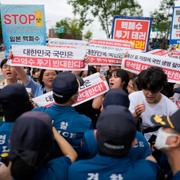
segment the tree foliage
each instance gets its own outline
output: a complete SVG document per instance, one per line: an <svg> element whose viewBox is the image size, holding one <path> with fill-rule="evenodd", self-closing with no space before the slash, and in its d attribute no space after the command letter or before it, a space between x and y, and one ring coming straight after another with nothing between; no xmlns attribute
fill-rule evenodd
<svg viewBox="0 0 180 180"><path fill-rule="evenodd" d="M175 0L162 0L160 4L160 5L159 9L155 10L151 15L153 19L153 22L152 27L153 31L157 31L160 32L161 37L169 38L168 37L170 29L171 21L169 19L172 15L172 7L174 6Z"/></svg>
<svg viewBox="0 0 180 180"><path fill-rule="evenodd" d="M81 40L83 36L82 34L83 28L83 27L80 22L79 20L75 19L66 18L62 20L61 20L58 22L56 22L56 26L57 28L60 27L64 27L64 33L57 33L57 35L59 38L72 39L76 39Z"/></svg>
<svg viewBox="0 0 180 180"><path fill-rule="evenodd" d="M91 41L92 37L93 33L91 31L87 31L84 35L84 39L89 41L90 39Z"/></svg>
<svg viewBox="0 0 180 180"><path fill-rule="evenodd" d="M110 35L110 29L112 24L113 16L117 15L132 16L140 16L142 15L142 11L141 7L137 2L136 0L68 0L69 4L71 4L73 7L74 12L75 16L76 14L80 15L81 19L81 22L83 26L88 24L92 22L92 17L98 17L99 20L102 28L105 32L108 38Z"/></svg>

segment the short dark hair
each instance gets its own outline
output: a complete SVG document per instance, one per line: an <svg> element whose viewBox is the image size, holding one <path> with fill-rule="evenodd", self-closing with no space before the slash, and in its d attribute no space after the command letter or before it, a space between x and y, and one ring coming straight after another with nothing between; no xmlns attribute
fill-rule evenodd
<svg viewBox="0 0 180 180"><path fill-rule="evenodd" d="M138 78L140 85L141 88L144 89L149 90L153 92L157 92L161 90L162 90L163 86L164 88L165 83L167 83L167 76L163 70L162 68L158 67L149 67L148 69L144 70L139 74Z"/></svg>
<svg viewBox="0 0 180 180"><path fill-rule="evenodd" d="M0 64L1 70L3 66L5 66L3 65L7 63L8 59L6 59L6 58L2 60Z"/></svg>
<svg viewBox="0 0 180 180"><path fill-rule="evenodd" d="M122 69L116 69L111 72L111 75L112 77L112 73L116 73L116 74L120 79L121 77L122 82L124 82L123 90L124 89L126 89L129 81L129 76L127 72L128 71L126 71Z"/></svg>
<svg viewBox="0 0 180 180"><path fill-rule="evenodd" d="M44 87L43 76L46 70L49 70L47 69L41 69L40 72L39 78L39 82L42 86L43 87ZM57 75L58 73L58 71L54 70L56 73Z"/></svg>

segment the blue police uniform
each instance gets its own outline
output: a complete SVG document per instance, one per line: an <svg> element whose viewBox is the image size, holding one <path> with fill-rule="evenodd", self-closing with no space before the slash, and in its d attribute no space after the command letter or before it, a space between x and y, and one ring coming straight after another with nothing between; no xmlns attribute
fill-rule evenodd
<svg viewBox="0 0 180 180"><path fill-rule="evenodd" d="M71 162L69 158L64 156L64 157L57 158L50 161L41 168L40 169L33 179L34 180L67 180L68 178L67 179L68 173L68 169L71 164Z"/></svg>
<svg viewBox="0 0 180 180"><path fill-rule="evenodd" d="M151 154L151 151L148 143L144 137L143 134L137 131L136 133L137 145L136 145L130 149L129 153L129 157L133 160L144 159ZM89 157L94 157L97 153L98 151L97 144L95 136L95 130L88 130L85 134L82 143L82 147L84 154L88 154Z"/></svg>
<svg viewBox="0 0 180 180"><path fill-rule="evenodd" d="M11 131L13 124L12 122L3 122L0 127L0 154L5 152L9 152L10 147L9 140Z"/></svg>
<svg viewBox="0 0 180 180"><path fill-rule="evenodd" d="M73 146L78 153L82 152L81 151L81 142L84 135L84 132L91 128L92 126L92 124L91 119L84 115L79 114L73 107L69 106L61 106L57 104L53 104L53 105L47 108L45 107L41 107L33 109L33 111L37 111L46 112L51 117L53 121L53 125L62 136Z"/></svg>
<svg viewBox="0 0 180 180"><path fill-rule="evenodd" d="M68 175L68 179L70 180L74 180L75 178L79 180L89 179L102 180L140 180L138 179L147 180L155 180L157 177L158 172L159 168L158 168L157 164L150 161L145 160L131 161L128 157L118 158L106 156L104 156L97 154L94 158L87 160L81 160L76 162L70 166Z"/></svg>
<svg viewBox="0 0 180 180"><path fill-rule="evenodd" d="M180 180L180 171L179 171L174 175L176 176L173 176L172 180Z"/></svg>

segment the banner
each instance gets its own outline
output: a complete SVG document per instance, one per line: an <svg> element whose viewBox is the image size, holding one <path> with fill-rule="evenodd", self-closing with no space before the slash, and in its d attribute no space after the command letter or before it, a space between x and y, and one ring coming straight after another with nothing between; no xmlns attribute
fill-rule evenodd
<svg viewBox="0 0 180 180"><path fill-rule="evenodd" d="M179 44L180 44L180 7L174 7L173 10L173 15L171 28L170 37L170 44L174 44L172 45L177 44L175 45Z"/></svg>
<svg viewBox="0 0 180 180"><path fill-rule="evenodd" d="M14 66L18 66L31 67L47 69L60 70L86 70L84 58L86 53L86 49L65 48L59 48L43 46L17 46L13 45L12 48L13 57L10 62L9 64Z"/></svg>
<svg viewBox="0 0 180 180"><path fill-rule="evenodd" d="M148 53L156 55L169 57L173 58L180 59L180 51L178 50L172 50L168 51L170 50L158 49L154 49L156 50L149 51Z"/></svg>
<svg viewBox="0 0 180 180"><path fill-rule="evenodd" d="M151 66L156 66L160 67L164 70L168 77L168 81L174 83L180 84L180 61L177 59L168 57L164 57L147 53L143 53L134 51L129 51L125 58L123 58L122 63L122 69L124 69L133 73L138 74L143 70L146 69Z"/></svg>
<svg viewBox="0 0 180 180"><path fill-rule="evenodd" d="M21 44L28 45L36 45L34 44L41 45L45 45L46 43L46 28L45 23L44 6L42 5L7 5L3 4L5 5L1 5L1 14L2 26L3 40L5 45L6 51L6 56L8 56L10 47L14 44L19 45L23 45Z"/></svg>
<svg viewBox="0 0 180 180"><path fill-rule="evenodd" d="M60 47L73 48L86 47L88 43L87 41L79 40L64 39L54 38L49 38L48 41L48 46L55 47Z"/></svg>
<svg viewBox="0 0 180 180"><path fill-rule="evenodd" d="M79 93L77 101L73 106L76 106L83 103L88 101L92 99L105 93L109 90L109 87L106 81L107 80L102 80L99 73L96 73L87 77L83 78L84 82L84 85L79 88ZM45 94L35 98L33 98L34 103L38 105L39 106L49 106L54 103L52 92L52 91Z"/></svg>
<svg viewBox="0 0 180 180"><path fill-rule="evenodd" d="M115 16L113 21L112 32L112 37L113 39L129 41L134 43L134 49L136 49L140 50L144 52L147 51L148 44L150 33L151 27L151 23L152 19L148 17L137 17L119 16Z"/></svg>
<svg viewBox="0 0 180 180"><path fill-rule="evenodd" d="M124 50L130 49L133 47L133 43L123 41L113 40L100 40L96 39L91 41L90 42L87 48L87 54L88 64L93 65L102 65L121 66L122 58L123 58L126 51Z"/></svg>

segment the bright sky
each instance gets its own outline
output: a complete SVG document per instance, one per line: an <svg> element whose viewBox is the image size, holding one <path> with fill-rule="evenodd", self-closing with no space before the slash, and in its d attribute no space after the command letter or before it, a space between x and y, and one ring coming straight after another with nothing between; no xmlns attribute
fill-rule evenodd
<svg viewBox="0 0 180 180"><path fill-rule="evenodd" d="M55 26L55 23L60 20L66 17L70 17L70 18L74 17L72 12L72 8L71 6L67 4L67 0L31 0L28 2L24 0L0 0L0 3L5 4L41 4L45 5L46 23L48 28ZM156 7L157 8L158 8L161 0L138 0L143 9L144 16L149 16L150 12L154 11ZM96 21L89 26L90 27L85 28L85 31L89 30L93 32L93 36L94 38L98 37L101 38L105 38L105 34L102 30L99 23ZM180 5L180 0L177 0L176 4L179 5Z"/></svg>

